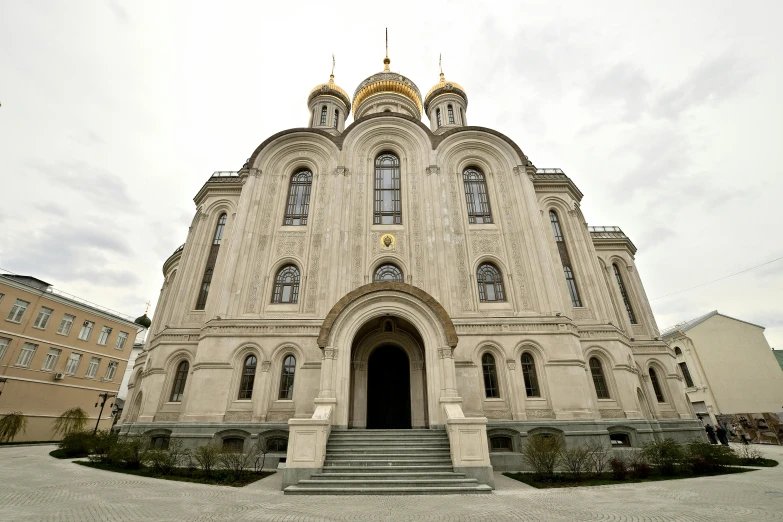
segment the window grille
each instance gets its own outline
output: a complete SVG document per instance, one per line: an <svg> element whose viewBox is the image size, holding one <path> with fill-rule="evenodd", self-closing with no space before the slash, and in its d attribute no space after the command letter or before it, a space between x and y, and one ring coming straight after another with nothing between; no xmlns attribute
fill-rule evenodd
<svg viewBox="0 0 783 522"><path fill-rule="evenodd" d="M201 285L199 291L195 310L204 310L211 285L211 280L213 276L215 267L227 220L227 214L224 213L219 216L216 226L212 244L209 252Z"/></svg>
<svg viewBox="0 0 783 522"><path fill-rule="evenodd" d="M436 122L437 128L440 128L442 123L441 122L441 112L440 108L437 108L436 111Z"/></svg>
<svg viewBox="0 0 783 522"><path fill-rule="evenodd" d="M527 397L540 397L540 393L535 364L533 357L530 353L526 352L521 355L521 365L525 387Z"/></svg>
<svg viewBox="0 0 783 522"><path fill-rule="evenodd" d="M589 365L596 393L598 399L609 399L611 398L609 393L601 362L597 357L592 357L589 361Z"/></svg>
<svg viewBox="0 0 783 522"><path fill-rule="evenodd" d="M454 113L452 105L448 105L447 108L448 123L450 124L454 124L455 123L454 118Z"/></svg>
<svg viewBox="0 0 783 522"><path fill-rule="evenodd" d="M503 282L499 270L493 265L489 263L485 263L480 265L477 271L477 279L480 302L492 302L505 301Z"/></svg>
<svg viewBox="0 0 783 522"><path fill-rule="evenodd" d="M294 379L296 368L296 361L294 356L289 354L284 359L281 372L279 399L284 400L291 400L293 396Z"/></svg>
<svg viewBox="0 0 783 522"><path fill-rule="evenodd" d="M492 219L485 178L482 172L475 168L464 169L463 178L468 214L468 219L470 224L477 224L492 223Z"/></svg>
<svg viewBox="0 0 783 522"><path fill-rule="evenodd" d="M554 235L564 272L565 279L573 307L581 307L582 305L578 289L571 264L570 258L561 228L558 217L556 212L550 210L549 215Z"/></svg>
<svg viewBox="0 0 783 522"><path fill-rule="evenodd" d="M629 297L617 264L613 264L613 269L621 295L629 317L631 324L638 324L632 307L630 302Z"/></svg>
<svg viewBox="0 0 783 522"><path fill-rule="evenodd" d="M375 192L374 215L374 224L401 224L401 196L400 165L398 157L391 153L383 153L376 158L375 165Z"/></svg>
<svg viewBox="0 0 783 522"><path fill-rule="evenodd" d="M339 110L335 109L334 113L333 126L334 129L338 129L339 117Z"/></svg>
<svg viewBox="0 0 783 522"><path fill-rule="evenodd" d="M176 370L174 381L170 398L170 402L182 402L184 391L189 370L189 363L186 361L181 361Z"/></svg>
<svg viewBox="0 0 783 522"><path fill-rule="evenodd" d="M306 225L308 216L312 181L312 173L307 170L302 170L293 174L290 180L288 200L284 221L284 225Z"/></svg>
<svg viewBox="0 0 783 522"><path fill-rule="evenodd" d="M328 107L324 106L322 108L320 121L320 125L326 125L327 121L327 108Z"/></svg>
<svg viewBox="0 0 783 522"><path fill-rule="evenodd" d="M275 284L272 302L275 304L296 304L298 301L298 296L300 280L300 273L298 268L293 265L286 265L279 270L275 280Z"/></svg>
<svg viewBox="0 0 783 522"><path fill-rule="evenodd" d="M373 280L376 282L403 282L403 276L401 270L393 264L385 264L378 267L375 272Z"/></svg>
<svg viewBox="0 0 783 522"><path fill-rule="evenodd" d="M247 356L244 362L239 394L238 399L243 400L251 399L253 390L254 380L256 372L257 362L257 358L253 355Z"/></svg>
<svg viewBox="0 0 783 522"><path fill-rule="evenodd" d="M680 368L687 387L694 387L694 382L687 366L685 362L678 363Z"/></svg>
<svg viewBox="0 0 783 522"><path fill-rule="evenodd" d="M494 356L489 353L485 353L482 357L482 365L484 381L485 393L486 398L498 398L500 397Z"/></svg>
<svg viewBox="0 0 783 522"><path fill-rule="evenodd" d="M649 368L649 374L650 380L652 384L656 398L659 403L665 403L665 397L659 382L656 371L652 368Z"/></svg>

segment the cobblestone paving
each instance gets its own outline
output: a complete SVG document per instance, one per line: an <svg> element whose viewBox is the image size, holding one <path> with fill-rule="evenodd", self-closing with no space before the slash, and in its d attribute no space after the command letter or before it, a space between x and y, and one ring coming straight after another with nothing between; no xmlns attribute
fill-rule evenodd
<svg viewBox="0 0 783 522"><path fill-rule="evenodd" d="M491 495L423 496L312 496L285 496L280 493L280 473L243 488L212 486L137 477L88 468L47 456L52 446L0 447L0 521L239 521L250 520L273 521L406 521L410 520L449 521L541 520L552 521L752 521L783 520L783 465L742 474L627 485L539 490L496 474L497 490ZM760 447L767 457L783 460L783 447Z"/></svg>

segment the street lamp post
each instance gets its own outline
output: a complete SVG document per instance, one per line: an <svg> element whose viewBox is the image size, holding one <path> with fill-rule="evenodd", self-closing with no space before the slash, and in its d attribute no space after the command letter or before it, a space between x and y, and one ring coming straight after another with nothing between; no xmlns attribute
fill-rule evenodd
<svg viewBox="0 0 783 522"><path fill-rule="evenodd" d="M101 400L100 407L101 408L98 417L93 433L94 434L96 433L99 426L99 424L106 401L110 398L116 397L114 394L110 394L107 391L98 395ZM94 404L97 408L98 403Z"/></svg>

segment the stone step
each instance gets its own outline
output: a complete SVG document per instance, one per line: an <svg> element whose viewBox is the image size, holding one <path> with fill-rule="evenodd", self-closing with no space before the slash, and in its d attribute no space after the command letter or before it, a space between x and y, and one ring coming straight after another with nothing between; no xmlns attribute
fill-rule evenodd
<svg viewBox="0 0 783 522"><path fill-rule="evenodd" d="M391 459L387 457L378 457L357 459L354 455L354 458L349 457L344 459L327 458L325 462L325 467L334 465L361 466L377 466L381 465L388 466L425 465L448 465L452 463L450 457L440 458L397 458Z"/></svg>
<svg viewBox="0 0 783 522"><path fill-rule="evenodd" d="M409 485L412 486L445 486L468 487L473 486L478 484L478 480L474 478L462 478L464 479L444 478L414 479L399 479L395 476L384 479L367 479L363 478L351 479L320 479L315 476L313 478L300 480L298 485L315 485L319 487L340 487L344 486L353 487L375 487L379 486L398 487Z"/></svg>
<svg viewBox="0 0 783 522"><path fill-rule="evenodd" d="M385 473L390 474L419 472L423 473L438 472L453 472L453 467L452 463L444 464L416 465L399 465L395 466L385 465L372 465L360 466L352 465L342 462L329 465L325 464L323 473L355 473L359 472L378 473Z"/></svg>
<svg viewBox="0 0 783 522"><path fill-rule="evenodd" d="M379 434L402 435L425 434L444 434L446 433L445 429L332 429L331 434Z"/></svg>
<svg viewBox="0 0 783 522"><path fill-rule="evenodd" d="M298 486L289 486L284 490L284 494L321 495L432 495L455 494L467 494L471 493L482 494L491 493L492 489L488 485L479 484L470 486L418 486L390 487L384 486L362 487L317 487L312 485Z"/></svg>
<svg viewBox="0 0 783 522"><path fill-rule="evenodd" d="M394 469L383 472L375 471L353 470L339 473L331 472L323 472L312 475L311 479L332 479L339 480L355 478L382 478L391 476L397 479L402 479L406 478L410 479L435 478L452 478L456 479L465 478L465 473L460 473L451 471L407 472L401 472Z"/></svg>
<svg viewBox="0 0 783 522"><path fill-rule="evenodd" d="M377 441L371 440L353 440L344 439L340 440L329 440L327 444L329 446L339 447L368 446L375 447L380 445L385 446L393 445L403 447L432 446L449 446L449 442L448 439L403 440L397 440L387 444L381 444Z"/></svg>
<svg viewBox="0 0 783 522"><path fill-rule="evenodd" d="M331 455L339 456L350 455L359 455L363 456L374 455L405 455L414 457L417 456L436 456L450 455L450 448L422 448L418 449L404 448L395 448L373 447L362 448L338 449L327 447L327 457Z"/></svg>

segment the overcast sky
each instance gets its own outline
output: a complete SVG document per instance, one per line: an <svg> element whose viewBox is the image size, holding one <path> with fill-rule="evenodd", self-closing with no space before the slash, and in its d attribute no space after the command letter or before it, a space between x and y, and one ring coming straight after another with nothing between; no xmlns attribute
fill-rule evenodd
<svg viewBox="0 0 783 522"><path fill-rule="evenodd" d="M385 27L389 26L391 68L410 77L424 94L437 80L439 52L446 76L467 88L469 123L497 129L516 141L537 167L561 167L586 195L581 205L589 225L620 225L638 247L637 264L661 329L713 310L765 326L769 344L783 350L783 261L698 289L654 299L783 256L781 145L783 141L783 2L505 2L305 2L25 1L0 0L0 267L46 280L59 288L134 316L142 314L146 300L156 301L162 281L161 264L184 240L194 212L193 196L214 170L238 170L259 143L280 130L307 125L306 96L315 85L328 80L332 51L337 57L336 82L350 93L367 76L382 69Z"/></svg>

